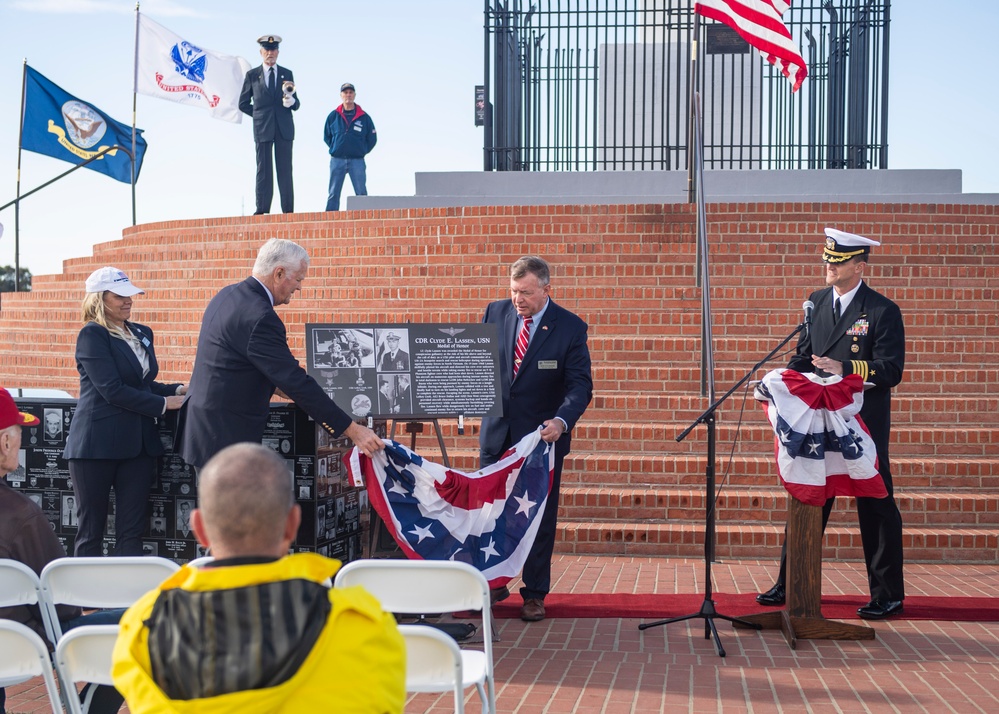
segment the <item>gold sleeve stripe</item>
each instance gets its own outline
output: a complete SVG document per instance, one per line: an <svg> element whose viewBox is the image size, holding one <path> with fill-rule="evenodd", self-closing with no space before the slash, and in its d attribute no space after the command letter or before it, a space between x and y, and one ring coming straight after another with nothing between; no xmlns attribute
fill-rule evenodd
<svg viewBox="0 0 999 714"><path fill-rule="evenodd" d="M867 361L855 360L851 362L852 373L860 376L865 381L867 381L869 374L869 369Z"/></svg>

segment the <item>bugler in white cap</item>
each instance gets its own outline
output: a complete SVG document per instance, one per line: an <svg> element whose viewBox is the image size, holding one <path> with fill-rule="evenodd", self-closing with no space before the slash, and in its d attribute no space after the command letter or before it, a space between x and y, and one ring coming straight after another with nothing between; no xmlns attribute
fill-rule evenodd
<svg viewBox="0 0 999 714"><path fill-rule="evenodd" d="M824 249L822 257L823 261L829 263L838 263L845 262L856 256L869 254L871 246L880 246L880 242L858 235L846 232L833 228L826 227L824 231L826 236Z"/></svg>
<svg viewBox="0 0 999 714"><path fill-rule="evenodd" d="M127 297L139 294L144 294L143 290L132 284L128 276L122 271L114 267L106 266L93 272L86 280L85 289L87 293L101 293L108 291L122 297Z"/></svg>

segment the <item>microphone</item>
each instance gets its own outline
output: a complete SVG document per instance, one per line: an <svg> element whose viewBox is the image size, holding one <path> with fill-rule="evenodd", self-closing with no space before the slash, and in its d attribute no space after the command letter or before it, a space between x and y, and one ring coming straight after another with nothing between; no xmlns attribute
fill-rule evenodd
<svg viewBox="0 0 999 714"><path fill-rule="evenodd" d="M804 321L805 335L808 336L810 332L810 328L812 323L812 312L814 308L814 303L808 299L801 305L804 312Z"/></svg>

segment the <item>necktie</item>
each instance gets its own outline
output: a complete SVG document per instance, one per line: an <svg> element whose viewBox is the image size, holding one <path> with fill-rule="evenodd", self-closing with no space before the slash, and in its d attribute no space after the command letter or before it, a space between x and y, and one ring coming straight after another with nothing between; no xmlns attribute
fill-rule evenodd
<svg viewBox="0 0 999 714"><path fill-rule="evenodd" d="M841 316L841 304L840 299L841 298L837 297L834 302L834 321L838 322Z"/></svg>
<svg viewBox="0 0 999 714"><path fill-rule="evenodd" d="M523 321L523 325L518 337L515 348L513 370L513 375L516 375L526 353L530 336L530 329L533 322L533 317L526 317Z"/></svg>
<svg viewBox="0 0 999 714"><path fill-rule="evenodd" d="M273 92L276 88L275 69L272 65L267 72L269 73L268 86L269 90Z"/></svg>

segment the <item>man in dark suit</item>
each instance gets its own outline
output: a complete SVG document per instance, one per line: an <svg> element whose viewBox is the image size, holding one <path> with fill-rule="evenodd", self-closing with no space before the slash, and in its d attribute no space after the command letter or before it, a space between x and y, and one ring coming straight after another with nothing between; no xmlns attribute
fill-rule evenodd
<svg viewBox="0 0 999 714"><path fill-rule="evenodd" d="M293 212L294 206L292 171L292 152L295 129L292 113L300 106L291 70L276 65L281 37L274 35L266 35L258 38L263 65L252 69L246 73L239 100L239 110L253 118L253 127L256 150L256 215L269 213L273 194L273 167L275 163L283 213Z"/></svg>
<svg viewBox="0 0 999 714"><path fill-rule="evenodd" d="M889 453L891 417L891 391L902 379L905 356L904 326L900 309L894 302L870 288L863 280L871 247L880 245L878 241L826 227L826 239L822 259L826 264L825 288L812 293L809 299L814 303L812 328L802 335L788 368L800 372L814 372L821 376L857 374L873 386L866 391L860 415L867 426L877 451L878 469L883 479L888 495L881 499L862 497L856 498L859 523L872 601L857 610L863 619L882 619L902 612L904 596L903 567L902 520L894 498ZM757 601L765 605L782 605L785 600L786 544L784 545L777 583L768 591L757 596ZM829 499L823 507L823 530L828 520L834 499Z"/></svg>
<svg viewBox="0 0 999 714"><path fill-rule="evenodd" d="M240 442L261 442L269 412L269 403L276 390L293 401L319 424L336 436L345 435L369 456L385 445L369 428L355 422L329 398L320 386L301 366L288 347L285 328L273 307L288 303L307 275L310 257L302 247L290 241L273 238L260 249L250 278L222 289L212 300L205 311L187 400L180 415L180 453L186 462L200 469L216 453L227 446Z"/></svg>
<svg viewBox="0 0 999 714"><path fill-rule="evenodd" d="M542 440L555 444L555 466L552 486L536 538L523 568L521 594L524 600L521 616L524 621L539 621L545 618L544 599L551 586L551 559L554 547L560 481L563 462L571 447L571 430L586 408L592 397L591 363L587 345L587 325L579 317L550 300L550 268L542 258L529 256L518 259L512 266L510 283L511 299L494 302L487 307L483 322L497 325L499 335L500 369L503 416L483 418L480 433L480 460L483 467L497 462L508 449L526 435L540 427ZM509 594L505 586L492 594L496 601Z"/></svg>

